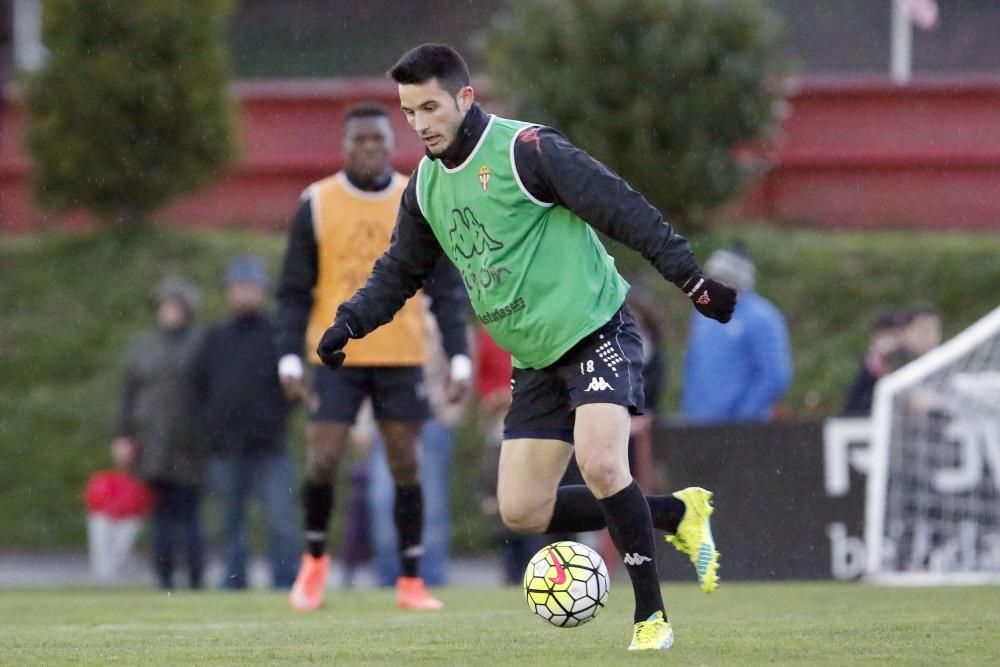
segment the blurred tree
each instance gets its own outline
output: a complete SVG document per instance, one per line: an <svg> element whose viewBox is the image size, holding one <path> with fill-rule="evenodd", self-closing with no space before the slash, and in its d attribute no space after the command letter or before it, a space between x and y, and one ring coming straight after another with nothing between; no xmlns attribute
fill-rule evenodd
<svg viewBox="0 0 1000 667"><path fill-rule="evenodd" d="M571 140L619 172L672 219L698 220L737 191L748 175L734 163L732 149L736 144L752 140L774 125L779 106L781 63L778 49L779 25L759 0L526 0L512 4L509 12L499 16L482 38L483 53L495 78L496 92L515 106L524 118L545 122L565 132Z"/></svg>
<svg viewBox="0 0 1000 667"><path fill-rule="evenodd" d="M40 204L52 210L83 209L120 228L144 224L161 205L214 179L234 154L234 118L226 91L228 65L224 45L226 24L231 8L231 0L187 0L179 3L156 0L101 0L97 2L50 0L45 3L44 40L50 54L45 68L27 78L27 101L31 118L27 144L34 163L34 192Z"/></svg>

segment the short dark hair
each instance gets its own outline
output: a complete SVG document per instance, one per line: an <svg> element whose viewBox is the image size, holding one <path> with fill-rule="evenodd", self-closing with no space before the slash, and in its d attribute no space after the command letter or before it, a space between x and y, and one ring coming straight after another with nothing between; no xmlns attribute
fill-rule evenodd
<svg viewBox="0 0 1000 667"><path fill-rule="evenodd" d="M384 117L388 117L388 112L382 105L375 102L364 102L355 105L346 112L343 119L344 127L351 120L357 118Z"/></svg>
<svg viewBox="0 0 1000 667"><path fill-rule="evenodd" d="M457 94L462 88L471 84L471 79L467 65L461 56L451 46L444 44L425 43L410 50L403 54L395 65L387 72L387 76L399 84L421 84L435 78L443 88L453 95Z"/></svg>
<svg viewBox="0 0 1000 667"><path fill-rule="evenodd" d="M899 328L904 325L905 313L900 309L885 309L876 313L869 325L869 332L874 333L894 330Z"/></svg>

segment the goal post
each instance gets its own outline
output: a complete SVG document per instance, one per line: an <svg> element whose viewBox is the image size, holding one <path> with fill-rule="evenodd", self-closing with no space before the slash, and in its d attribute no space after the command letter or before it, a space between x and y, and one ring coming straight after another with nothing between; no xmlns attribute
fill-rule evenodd
<svg viewBox="0 0 1000 667"><path fill-rule="evenodd" d="M866 578L880 583L933 584L1000 582L1000 308L996 309L949 341L877 382L872 413L871 465L867 485L865 520Z"/></svg>

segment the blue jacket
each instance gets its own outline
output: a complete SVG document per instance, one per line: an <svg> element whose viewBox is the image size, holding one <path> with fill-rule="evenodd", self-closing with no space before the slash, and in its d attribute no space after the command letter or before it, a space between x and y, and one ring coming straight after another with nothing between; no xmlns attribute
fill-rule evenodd
<svg viewBox="0 0 1000 667"><path fill-rule="evenodd" d="M744 421L765 421L770 419L773 405L783 396L791 381L792 370L787 328L783 316L773 304L755 292L741 292L731 321L725 325L696 314L692 318L685 361L682 404L682 411L686 419L705 422Z"/></svg>

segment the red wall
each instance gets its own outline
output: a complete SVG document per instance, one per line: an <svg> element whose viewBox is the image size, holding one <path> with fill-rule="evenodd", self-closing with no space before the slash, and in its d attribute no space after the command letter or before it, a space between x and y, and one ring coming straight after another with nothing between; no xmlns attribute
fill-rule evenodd
<svg viewBox="0 0 1000 667"><path fill-rule="evenodd" d="M745 216L757 215L789 222L805 222L834 227L908 226L973 229L1000 229L1000 78L923 80L900 88L882 79L815 79L794 84L789 92L787 114L768 156L773 167L735 209Z"/></svg>
<svg viewBox="0 0 1000 667"><path fill-rule="evenodd" d="M898 88L883 79L809 80L791 85L787 115L773 144L759 153L772 167L731 210L735 215L840 227L913 226L1000 230L1000 78L926 81ZM381 79L243 82L232 87L240 103L243 138L242 160L221 183L177 202L162 213L162 217L183 224L246 225L264 229L283 226L295 209L298 196L308 184L341 167L340 122L346 107L363 100L380 100L392 111L396 105L393 84ZM27 190L30 165L21 146L25 121L23 110L16 101L6 106L0 125L0 230L23 230L50 223L72 226L87 224L83 216L49 217L32 207ZM421 147L399 113L390 114L397 131L397 168L409 170L421 156Z"/></svg>
<svg viewBox="0 0 1000 667"><path fill-rule="evenodd" d="M215 185L182 199L164 210L158 216L180 224L230 226L249 226L264 229L284 226L296 209L298 198L306 186L342 167L340 122L347 109L357 102L374 100L383 102L389 108L397 139L396 167L409 172L422 155L422 147L400 113L391 113L398 105L394 85L383 79L361 79L244 82L232 85L232 94L240 100L241 158L228 176ZM77 227L89 224L84 216L54 216L41 212L31 205L28 187L30 164L21 145L27 117L17 100L5 107L0 125L0 230L24 230L47 224Z"/></svg>

